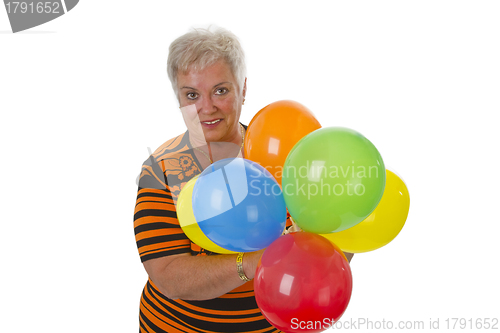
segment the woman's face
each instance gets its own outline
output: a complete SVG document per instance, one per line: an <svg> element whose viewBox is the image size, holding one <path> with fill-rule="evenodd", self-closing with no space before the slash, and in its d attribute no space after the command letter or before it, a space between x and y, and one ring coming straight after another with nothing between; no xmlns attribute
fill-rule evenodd
<svg viewBox="0 0 500 333"><path fill-rule="evenodd" d="M177 85L179 93L180 108L190 105L195 105L200 124L207 142L231 142L240 145L241 141L239 122L243 100L246 92L246 79L243 90L239 89L236 80L229 67L224 61L219 61L213 65L199 71L190 70L187 74L179 73L177 76ZM198 118L194 122L197 127ZM192 124L186 124L189 128Z"/></svg>

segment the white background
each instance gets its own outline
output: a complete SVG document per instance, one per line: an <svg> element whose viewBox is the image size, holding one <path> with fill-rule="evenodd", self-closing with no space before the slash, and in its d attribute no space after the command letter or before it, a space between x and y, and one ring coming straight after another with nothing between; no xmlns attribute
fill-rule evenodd
<svg viewBox="0 0 500 333"><path fill-rule="evenodd" d="M374 252L356 255L351 263L354 285L351 301L341 321L362 318L374 321L423 321L428 329L429 319L440 319L440 329L446 328L446 317L470 318L499 317L499 192L498 113L500 109L500 4L495 1L252 1L244 2L172 1L83 1L65 16L22 33L12 35L6 12L0 7L0 48L1 174L2 178L0 298L4 306L0 314L2 332L138 332L139 296L147 278L138 256L133 230L133 215L136 192L135 180L148 153L168 139L183 132L185 128L166 74L167 49L171 41L191 28L215 24L233 31L241 40L247 56L248 92L241 121L248 124L254 114L268 103L283 99L296 100L312 110L323 126L346 126L361 132L377 146L387 166L397 171L408 185L412 204L405 228L391 244Z"/></svg>

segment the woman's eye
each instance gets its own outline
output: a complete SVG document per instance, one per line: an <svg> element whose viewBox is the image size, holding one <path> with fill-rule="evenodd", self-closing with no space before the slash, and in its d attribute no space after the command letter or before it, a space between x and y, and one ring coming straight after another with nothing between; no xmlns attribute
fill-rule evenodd
<svg viewBox="0 0 500 333"><path fill-rule="evenodd" d="M215 93L217 95L222 95L228 92L228 89L226 88L218 88Z"/></svg>
<svg viewBox="0 0 500 333"><path fill-rule="evenodd" d="M193 92L189 92L191 93L187 93L187 95L186 95L189 100L193 100L197 98L197 94Z"/></svg>

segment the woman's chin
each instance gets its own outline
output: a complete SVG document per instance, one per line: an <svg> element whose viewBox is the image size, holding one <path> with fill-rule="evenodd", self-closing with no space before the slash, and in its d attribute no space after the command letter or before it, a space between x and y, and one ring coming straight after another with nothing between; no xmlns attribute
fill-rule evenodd
<svg viewBox="0 0 500 333"><path fill-rule="evenodd" d="M204 135L207 142L216 142L223 141L223 139L225 135L224 131L222 131L218 128L216 129L204 129Z"/></svg>

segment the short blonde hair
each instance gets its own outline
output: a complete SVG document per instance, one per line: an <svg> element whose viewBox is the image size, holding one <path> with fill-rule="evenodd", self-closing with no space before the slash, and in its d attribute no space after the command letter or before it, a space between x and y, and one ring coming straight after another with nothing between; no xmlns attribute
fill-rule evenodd
<svg viewBox="0 0 500 333"><path fill-rule="evenodd" d="M240 43L235 35L226 29L210 27L206 29L195 29L179 37L170 44L167 65L167 72L176 96L178 97L177 80L177 73L187 73L190 69L201 70L212 65L222 59L228 64L236 80L240 90L243 90L246 74L246 70L244 53Z"/></svg>

